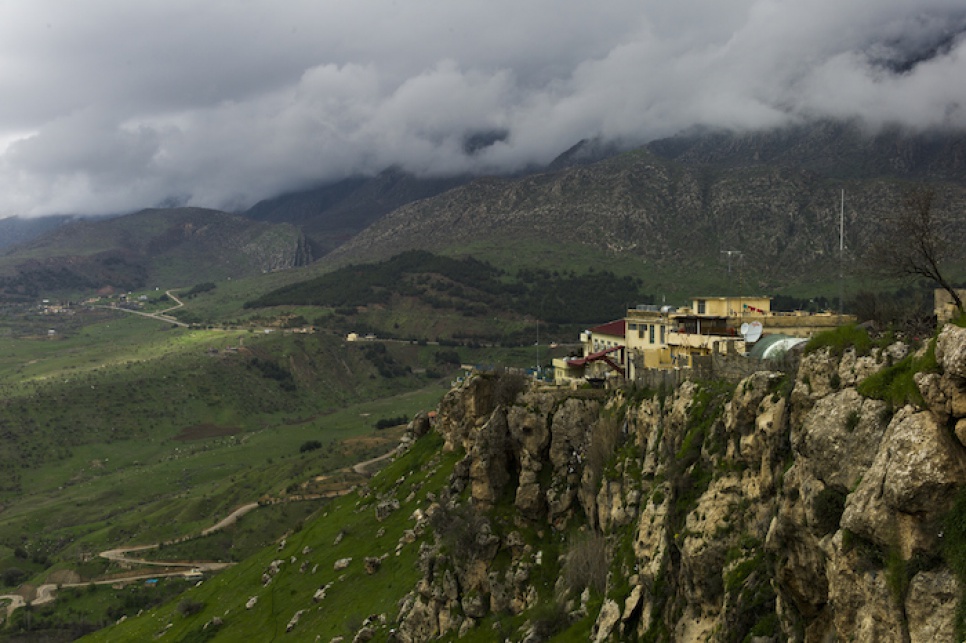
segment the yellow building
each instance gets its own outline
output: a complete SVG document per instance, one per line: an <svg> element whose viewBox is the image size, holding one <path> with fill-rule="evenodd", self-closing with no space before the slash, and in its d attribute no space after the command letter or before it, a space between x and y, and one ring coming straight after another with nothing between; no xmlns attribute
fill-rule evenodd
<svg viewBox="0 0 966 643"><path fill-rule="evenodd" d="M716 351L722 353L734 351L743 354L750 350L761 331L802 338L855 321L855 316L826 313L812 314L805 312L776 312L771 310L771 298L763 296L742 296L738 297L698 297L693 299L691 307L677 308L670 306L641 305L627 311L625 318L590 329L581 334L582 357L554 360L555 378L559 383L582 378L598 378L620 371L629 379L633 379L639 369L665 369L694 367L694 357L708 356ZM741 331L746 323L757 331L746 338Z"/></svg>
<svg viewBox="0 0 966 643"><path fill-rule="evenodd" d="M954 302L950 294L944 289L939 288L934 290L934 312L937 318L937 322L941 324L948 322L958 315ZM956 289L957 294L959 295L960 299L966 302L966 289Z"/></svg>
<svg viewBox="0 0 966 643"><path fill-rule="evenodd" d="M764 296L738 296L734 297L695 297L690 308L675 309L670 307L641 306L628 311L628 368L668 368L693 366L693 357L731 350L743 353L750 349L754 339L747 343L741 331L743 325L758 326L763 332L780 333L794 337L805 337L855 321L855 316L826 313L812 314L805 312L776 312L771 310L771 298Z"/></svg>
<svg viewBox="0 0 966 643"><path fill-rule="evenodd" d="M748 315L768 315L771 310L771 298L762 296L744 296L740 297L699 297L692 300L692 311L697 315L711 317L736 317Z"/></svg>
<svg viewBox="0 0 966 643"><path fill-rule="evenodd" d="M673 366L667 340L669 334L676 326L671 317L676 313L676 308L669 306L641 305L627 311L626 322L626 343L629 371L639 368L667 368Z"/></svg>
<svg viewBox="0 0 966 643"><path fill-rule="evenodd" d="M626 357L625 342L626 320L620 319L595 327L581 333L582 357L557 358L552 361L555 381L561 383L577 379L590 378L603 378L613 374L626 375Z"/></svg>

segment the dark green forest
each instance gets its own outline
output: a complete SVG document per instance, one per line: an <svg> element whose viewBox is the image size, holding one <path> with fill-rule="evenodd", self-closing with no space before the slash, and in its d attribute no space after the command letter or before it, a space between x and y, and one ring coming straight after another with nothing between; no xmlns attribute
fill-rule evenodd
<svg viewBox="0 0 966 643"><path fill-rule="evenodd" d="M415 297L434 308L452 308L469 316L490 314L499 311L535 317L547 323L568 324L591 324L622 316L628 306L653 302L653 296L644 292L642 280L605 271L580 274L533 268L511 274L478 259L442 257L425 251L408 251L380 263L349 266L316 278L283 287L245 303L246 309L286 305L312 305L342 309L378 304L387 304L395 297Z"/></svg>

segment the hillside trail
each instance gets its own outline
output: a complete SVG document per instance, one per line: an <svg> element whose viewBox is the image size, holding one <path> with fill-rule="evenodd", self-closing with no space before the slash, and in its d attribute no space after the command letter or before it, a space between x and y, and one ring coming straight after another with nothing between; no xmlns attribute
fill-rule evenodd
<svg viewBox="0 0 966 643"><path fill-rule="evenodd" d="M49 583L38 586L34 599L28 602L19 594L0 595L0 600L10 600L7 609L7 620L18 609L28 604L32 606L45 604L56 600L56 589L97 585L111 585L155 578L179 576L187 578L200 578L203 573L220 571L236 564L231 562L154 560L131 556L130 554L157 549L164 545L176 544L195 538L209 535L233 525L243 516L259 507L277 503L340 497L351 492L355 485L348 485L344 488L331 490L326 493L300 496L289 499L273 499L268 501L246 503L236 508L221 520L193 535L188 535L174 540L158 543L119 547L99 552L99 556L118 564L126 566L157 567L157 571L134 570L113 575L109 578L93 581L56 584ZM339 470L343 472L351 471L362 476L370 477L369 467L390 458L398 452L394 447L388 452Z"/></svg>
<svg viewBox="0 0 966 643"><path fill-rule="evenodd" d="M174 290L166 290L165 294L176 303L176 305L153 313L146 312L113 306L100 305L95 307L104 309L117 310L153 319L187 328L190 325L181 321L174 317L167 314L171 311L178 309L186 305L173 294Z"/></svg>
<svg viewBox="0 0 966 643"><path fill-rule="evenodd" d="M388 459L396 454L396 449L393 449L381 455L359 463L352 465L351 469L354 473L369 477L371 474L367 469L372 465Z"/></svg>
<svg viewBox="0 0 966 643"><path fill-rule="evenodd" d="M173 294L177 289L170 289L165 291L165 295L176 303L176 305L162 310L157 313L163 315L177 309L184 307L185 304Z"/></svg>

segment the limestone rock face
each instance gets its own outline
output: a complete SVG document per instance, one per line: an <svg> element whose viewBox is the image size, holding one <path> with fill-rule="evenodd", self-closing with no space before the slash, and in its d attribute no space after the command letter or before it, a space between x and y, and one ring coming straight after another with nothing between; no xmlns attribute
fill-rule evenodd
<svg viewBox="0 0 966 643"><path fill-rule="evenodd" d="M941 330L936 343L936 358L945 374L966 381L966 328L962 328L949 324Z"/></svg>
<svg viewBox="0 0 966 643"><path fill-rule="evenodd" d="M833 610L834 631L838 633L851 633L857 641L903 641L904 625L901 612L898 608L889 587L885 574L877 570L864 568L856 553L834 556L829 560L828 571L829 603Z"/></svg>
<svg viewBox="0 0 966 643"><path fill-rule="evenodd" d="M962 586L942 557L942 521L966 481L966 330L947 326L935 346L939 368L914 375L924 402L895 410L858 392L864 379L907 356L909 348L900 343L859 356L853 348L835 355L828 348L803 355L796 372L757 372L736 385L690 381L663 393L533 388L509 399L493 376L473 376L443 398L435 425L447 448L466 450L437 506L466 518L473 537L464 554L452 556L439 536L421 544L423 578L399 608L399 640L424 641L477 627L492 615L526 615L528 624L516 632L499 631L500 640L538 640L541 630L534 608L557 600L567 618L593 621L591 640L811 641L954 641L956 613ZM592 531L605 550L606 588L597 604L586 587L569 587L565 569L573 531ZM543 566L551 554L560 570L548 588Z"/></svg>
<svg viewBox="0 0 966 643"><path fill-rule="evenodd" d="M911 579L905 605L911 643L924 643L936 641L955 641L955 614L961 591L960 583L948 569L920 572Z"/></svg>
<svg viewBox="0 0 966 643"><path fill-rule="evenodd" d="M491 508L510 480L511 474L508 427L506 413L499 407L485 423L471 434L471 446L469 450L471 491L473 499L483 508Z"/></svg>
<svg viewBox="0 0 966 643"><path fill-rule="evenodd" d="M826 485L833 486L843 490L851 490L872 463L885 430L880 418L886 403L861 397L853 387L820 398L802 419L801 426L793 426L791 433L791 444L797 454L807 459L812 474Z"/></svg>
<svg viewBox="0 0 966 643"><path fill-rule="evenodd" d="M949 506L955 489L966 481L966 463L962 447L943 429L937 424L933 415L927 412L917 412L908 407L895 416L883 440L875 460L854 493L849 496L842 519L843 527L886 548L898 546L906 559L917 552L926 553L934 552L937 545L937 533L932 524Z"/></svg>
<svg viewBox="0 0 966 643"><path fill-rule="evenodd" d="M810 472L807 467L797 461L784 476L785 489L795 489L796 493L783 495L778 503L778 510L770 525L766 541L766 549L778 558L777 579L783 597L807 620L815 620L828 601L828 582L826 570L826 555L820 544L821 536L814 533L809 527L814 521L811 515L811 501L823 485Z"/></svg>

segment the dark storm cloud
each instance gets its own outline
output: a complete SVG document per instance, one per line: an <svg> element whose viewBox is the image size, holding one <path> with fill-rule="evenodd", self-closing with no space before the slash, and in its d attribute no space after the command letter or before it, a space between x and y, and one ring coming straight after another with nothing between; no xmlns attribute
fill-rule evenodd
<svg viewBox="0 0 966 643"><path fill-rule="evenodd" d="M615 0L593 3L559 0L464 2L429 0L342 2L309 0L167 1L89 0L81 4L46 0L10 0L0 8L0 215L122 211L170 201L238 209L277 191L398 165L421 174L510 170L549 160L579 139L595 136L641 142L697 124L743 129L777 126L811 117L860 117L873 126L891 122L919 128L966 128L966 9L960 0L812 0L690 0L676 3Z"/></svg>

